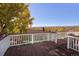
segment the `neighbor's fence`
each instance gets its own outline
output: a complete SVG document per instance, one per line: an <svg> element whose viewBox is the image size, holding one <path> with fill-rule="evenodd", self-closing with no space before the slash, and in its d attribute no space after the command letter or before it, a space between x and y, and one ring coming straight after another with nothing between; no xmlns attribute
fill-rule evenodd
<svg viewBox="0 0 79 59"><path fill-rule="evenodd" d="M51 41L51 40L56 42L57 44L57 40L56 36L57 38L56 33L35 33L33 34L20 34L14 35L10 35L10 46L13 46L26 44L32 43L33 44L34 43L46 41Z"/></svg>
<svg viewBox="0 0 79 59"><path fill-rule="evenodd" d="M78 52L79 52L79 37L69 36L68 35L67 43L67 47L68 49L72 49Z"/></svg>

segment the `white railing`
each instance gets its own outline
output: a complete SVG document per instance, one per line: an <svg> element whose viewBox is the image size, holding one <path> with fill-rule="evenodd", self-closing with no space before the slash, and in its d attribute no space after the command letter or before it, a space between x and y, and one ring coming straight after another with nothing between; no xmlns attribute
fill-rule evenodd
<svg viewBox="0 0 79 59"><path fill-rule="evenodd" d="M33 34L19 34L15 35L10 35L10 46L20 45L25 44L31 43L32 35Z"/></svg>
<svg viewBox="0 0 79 59"><path fill-rule="evenodd" d="M68 36L67 43L67 47L68 49L72 49L79 52L79 37Z"/></svg>
<svg viewBox="0 0 79 59"><path fill-rule="evenodd" d="M53 41L57 43L57 38L56 33L35 33L33 34L21 34L9 35L1 40L0 41L0 54L1 56L5 54L5 53L9 47L14 46L26 44L32 43L31 44L39 42L48 41Z"/></svg>
<svg viewBox="0 0 79 59"><path fill-rule="evenodd" d="M13 46L26 44L32 43L33 44L34 43L46 41L55 41L57 44L57 40L56 36L57 38L56 33L35 33L33 34L22 34L10 35L10 46Z"/></svg>

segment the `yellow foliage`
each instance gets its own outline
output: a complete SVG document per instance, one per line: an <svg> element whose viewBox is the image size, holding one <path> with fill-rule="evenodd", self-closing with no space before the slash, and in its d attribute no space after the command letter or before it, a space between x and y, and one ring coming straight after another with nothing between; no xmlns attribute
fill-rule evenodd
<svg viewBox="0 0 79 59"><path fill-rule="evenodd" d="M13 30L14 33L20 33L20 29L18 29L17 25Z"/></svg>
<svg viewBox="0 0 79 59"><path fill-rule="evenodd" d="M29 15L29 10L27 9L25 9L22 14L23 17L28 17Z"/></svg>

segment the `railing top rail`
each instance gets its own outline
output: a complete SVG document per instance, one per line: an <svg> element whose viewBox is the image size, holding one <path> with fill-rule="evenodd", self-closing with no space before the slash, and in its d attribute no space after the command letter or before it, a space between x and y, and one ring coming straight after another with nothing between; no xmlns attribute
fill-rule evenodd
<svg viewBox="0 0 79 59"><path fill-rule="evenodd" d="M28 33L16 34L9 34L12 35L27 35L38 34L46 34L51 32L43 32L45 33L41 32L43 33L39 32L37 33Z"/></svg>
<svg viewBox="0 0 79 59"><path fill-rule="evenodd" d="M31 34L13 34L9 36L15 36L26 35L33 35Z"/></svg>
<svg viewBox="0 0 79 59"><path fill-rule="evenodd" d="M79 37L71 36L67 36L71 38L75 38L79 39Z"/></svg>

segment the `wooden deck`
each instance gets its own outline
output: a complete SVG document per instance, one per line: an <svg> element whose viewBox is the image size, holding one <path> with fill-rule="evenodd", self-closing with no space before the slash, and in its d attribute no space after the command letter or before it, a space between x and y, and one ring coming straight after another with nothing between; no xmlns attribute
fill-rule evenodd
<svg viewBox="0 0 79 59"><path fill-rule="evenodd" d="M11 47L6 51L5 56L68 56L73 55L71 56L78 55L79 55L79 53L76 52L72 50L67 50L66 47L66 43L60 44L55 44L54 42L48 41L50 42L44 42L32 44L23 45L19 46ZM62 42L62 40L57 41L60 42Z"/></svg>

